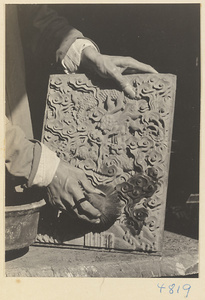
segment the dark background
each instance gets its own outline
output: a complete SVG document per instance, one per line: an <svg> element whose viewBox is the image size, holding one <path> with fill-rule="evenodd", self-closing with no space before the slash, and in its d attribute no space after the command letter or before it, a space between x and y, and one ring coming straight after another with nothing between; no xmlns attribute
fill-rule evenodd
<svg viewBox="0 0 205 300"><path fill-rule="evenodd" d="M191 193L198 193L199 169L199 134L200 130L199 126L200 118L200 4L155 4L151 5L131 4L86 4L70 5L51 5L61 14L68 18L70 24L81 31L84 35L96 42L103 54L131 56L138 60L151 65L160 73L171 73L177 75L177 88L173 134L168 194L168 203L176 204L185 203Z"/></svg>
<svg viewBox="0 0 205 300"><path fill-rule="evenodd" d="M71 25L80 30L85 36L96 42L102 54L130 56L140 61L151 65L160 73L171 73L177 75L177 87L171 158L168 191L166 224L174 224L177 231L183 227L186 232L195 234L198 221L197 212L189 214L188 218L180 220L180 210L176 210L176 214L169 212L169 208L177 206L184 206L190 194L198 193L199 171L200 95L200 4L96 4L65 4L63 5L49 5L61 15L66 17ZM49 70L43 71L40 65L31 64L32 58L29 52L26 62L27 84L33 121L35 138L40 138L44 113L41 103L45 104L48 80ZM193 218L197 221L192 225Z"/></svg>

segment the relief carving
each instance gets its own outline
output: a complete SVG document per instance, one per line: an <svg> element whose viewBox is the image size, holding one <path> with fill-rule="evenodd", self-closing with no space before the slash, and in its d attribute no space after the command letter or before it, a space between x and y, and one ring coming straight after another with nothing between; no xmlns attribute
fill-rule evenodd
<svg viewBox="0 0 205 300"><path fill-rule="evenodd" d="M64 232L64 237L50 237L50 242L69 244L80 244L87 246L148 251L161 251L166 197L174 106L176 83L176 76L168 74L151 74L127 75L128 79L135 89L136 93L135 99L130 99L116 89L106 87L107 81L97 82L93 79L88 79L83 73L73 75L51 75L49 83L42 141L62 159L83 170L93 185L103 190L106 195L106 199L102 200L99 195L86 195L94 206L99 206L102 212L101 224L91 228L77 241ZM42 235L38 234L38 241L43 242Z"/></svg>

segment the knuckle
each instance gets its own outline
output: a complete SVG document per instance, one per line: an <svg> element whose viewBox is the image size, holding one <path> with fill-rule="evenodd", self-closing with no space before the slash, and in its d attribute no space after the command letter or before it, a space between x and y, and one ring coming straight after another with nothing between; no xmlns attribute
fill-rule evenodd
<svg viewBox="0 0 205 300"><path fill-rule="evenodd" d="M131 56L127 56L126 59L132 61L134 60Z"/></svg>
<svg viewBox="0 0 205 300"><path fill-rule="evenodd" d="M130 63L133 62L134 59L133 58L129 56L125 56L124 58L126 62Z"/></svg>

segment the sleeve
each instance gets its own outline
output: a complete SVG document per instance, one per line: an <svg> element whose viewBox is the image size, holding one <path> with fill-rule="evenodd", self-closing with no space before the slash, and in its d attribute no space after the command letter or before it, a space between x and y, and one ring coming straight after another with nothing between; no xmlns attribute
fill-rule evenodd
<svg viewBox="0 0 205 300"><path fill-rule="evenodd" d="M51 182L58 167L60 160L53 151L49 150L46 146L35 140L31 141L26 138L23 132L20 127L12 125L6 117L6 142L5 161L6 167L9 173L14 176L24 178L25 182L29 186L37 185L41 187L46 186Z"/></svg>
<svg viewBox="0 0 205 300"><path fill-rule="evenodd" d="M78 38L82 38L83 34L79 31L68 24L67 20L63 17L59 16L56 12L47 5L43 4L23 4L18 6L19 21L23 38L26 41L27 47L31 47L33 53L37 56L43 57L46 60L54 63L59 56L64 57L69 48L74 41ZM25 28L25 23L27 25Z"/></svg>
<svg viewBox="0 0 205 300"><path fill-rule="evenodd" d="M6 167L9 173L14 176L17 177L24 177L25 180L28 180L30 175L33 161L35 144L28 140L25 136L23 132L20 127L12 125L8 119L6 117L6 126L5 139L6 143L5 160ZM39 153L39 158L40 156L40 149L37 149L36 153Z"/></svg>
<svg viewBox="0 0 205 300"><path fill-rule="evenodd" d="M81 39L79 38L71 45L65 56L62 60L61 62L64 69L64 72L68 74L69 73L73 73L77 71L80 65L81 61L81 55L83 50L87 47L91 47L95 49L95 50L99 52L99 49L97 45L92 41L88 39Z"/></svg>

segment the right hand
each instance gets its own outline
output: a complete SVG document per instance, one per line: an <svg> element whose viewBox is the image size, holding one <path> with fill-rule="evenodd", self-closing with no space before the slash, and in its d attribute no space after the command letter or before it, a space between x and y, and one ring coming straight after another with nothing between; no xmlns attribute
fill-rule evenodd
<svg viewBox="0 0 205 300"><path fill-rule="evenodd" d="M82 51L81 60L81 66L92 71L96 73L100 76L104 78L109 78L115 81L122 90L131 98L135 98L135 92L132 86L123 74L149 73L158 73L154 68L149 65L140 62L131 57L116 56L104 55L98 52L92 47L87 47Z"/></svg>
<svg viewBox="0 0 205 300"><path fill-rule="evenodd" d="M98 210L91 205L85 197L82 189L83 187L87 193L93 193L102 194L101 191L93 187L89 180L87 178L83 171L73 166L68 163L66 163L61 160L58 167L53 179L51 183L47 187L48 199L51 204L55 207L60 210L68 211L69 210L75 213L78 218L88 221L92 223L99 223L101 214Z"/></svg>

